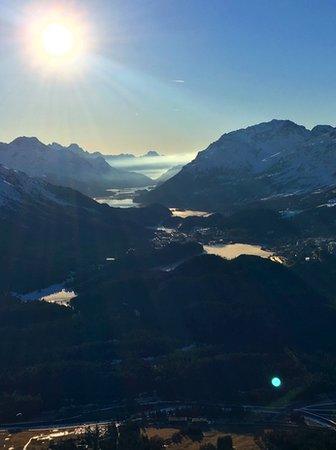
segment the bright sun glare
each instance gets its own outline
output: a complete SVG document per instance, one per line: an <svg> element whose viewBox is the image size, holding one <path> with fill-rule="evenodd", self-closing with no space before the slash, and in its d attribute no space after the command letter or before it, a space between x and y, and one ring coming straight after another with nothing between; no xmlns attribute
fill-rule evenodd
<svg viewBox="0 0 336 450"><path fill-rule="evenodd" d="M49 55L57 57L61 57L70 54L74 48L75 44L75 37L71 29L64 25L60 23L52 23L48 25L43 29L41 37L44 50Z"/></svg>
<svg viewBox="0 0 336 450"><path fill-rule="evenodd" d="M91 48L91 36L88 30L87 22L79 13L69 9L61 8L49 10L47 8L44 10L40 10L36 17L27 18L27 22L26 47L28 51L27 55L30 63L42 73L47 73L54 70L58 73L68 74L83 70L83 66Z"/></svg>

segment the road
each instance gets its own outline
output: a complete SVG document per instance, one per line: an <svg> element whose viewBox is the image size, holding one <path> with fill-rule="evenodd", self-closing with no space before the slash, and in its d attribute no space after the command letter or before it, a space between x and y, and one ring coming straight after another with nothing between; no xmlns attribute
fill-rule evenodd
<svg viewBox="0 0 336 450"><path fill-rule="evenodd" d="M227 420L216 420L211 422L213 426L218 426L229 425L242 427L260 429L260 427L271 426L279 428L298 426L299 425L289 423L288 418L292 412L299 412L313 426L326 427L336 430L336 421L333 420L333 413L336 413L336 403L331 401L319 404L293 407L269 407L261 405L243 405L244 410L250 411L264 417L259 419L257 423L253 422L239 421L227 423ZM0 425L0 431L10 433L11 431L32 432L37 432L30 436L22 449L29 450L30 442L42 435L51 437L55 433L68 434L74 430L83 430L87 427L96 425L97 424L102 426L107 424L114 420L116 416L113 412L114 408L118 408L122 405L114 405L74 416L51 421L45 421L25 422L13 424L4 424ZM179 402L153 402L148 404L147 414L184 407L197 405L195 402L189 405ZM217 404L222 408L228 411L237 405L233 405ZM167 427L173 425L167 419ZM107 419L105 415L110 411L112 412ZM125 421L129 417L124 417ZM135 418L139 416L132 416Z"/></svg>

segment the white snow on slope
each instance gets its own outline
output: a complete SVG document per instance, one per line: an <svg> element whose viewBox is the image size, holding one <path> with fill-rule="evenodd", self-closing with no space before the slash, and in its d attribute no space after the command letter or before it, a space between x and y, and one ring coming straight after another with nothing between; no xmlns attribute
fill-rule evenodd
<svg viewBox="0 0 336 450"><path fill-rule="evenodd" d="M0 207L5 206L13 208L14 207L19 207L22 202L47 203L56 203L63 206L66 202L59 196L54 193L49 184L44 181L27 176L25 173L12 170L0 165Z"/></svg>
<svg viewBox="0 0 336 450"><path fill-rule="evenodd" d="M273 121L257 125L225 134L217 141L212 144L205 150L199 153L196 159L186 166L182 171L197 176L201 174L223 173L225 182L232 177L237 179L237 175L243 176L266 177L285 187L283 193L295 190L308 190L323 186L328 186L336 183L336 130L329 126L318 126L311 130L287 120L273 120Z"/></svg>

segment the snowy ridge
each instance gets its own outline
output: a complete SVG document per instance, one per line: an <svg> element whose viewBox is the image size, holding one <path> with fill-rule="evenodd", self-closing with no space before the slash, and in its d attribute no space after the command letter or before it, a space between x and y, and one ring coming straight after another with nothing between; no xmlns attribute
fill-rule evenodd
<svg viewBox="0 0 336 450"><path fill-rule="evenodd" d="M66 205L67 203L64 199L54 193L51 186L46 182L42 180L31 178L24 173L9 169L1 165L0 166L0 208L4 207L11 208L17 208L21 206L23 202L36 203L52 203L60 205Z"/></svg>
<svg viewBox="0 0 336 450"><path fill-rule="evenodd" d="M156 180L157 183L162 183L166 181L171 178L177 174L182 170L183 166L184 165L176 165L178 166L173 166L173 167L169 169L165 172L158 178Z"/></svg>
<svg viewBox="0 0 336 450"><path fill-rule="evenodd" d="M311 130L288 120L274 120L225 134L203 151L199 152L196 158L188 164L175 176L144 196L144 202L158 201L169 206L174 203L184 207L205 208L209 205L214 208L224 205L230 206L257 201L274 196L283 196L307 192L336 185L336 129L329 125L318 125Z"/></svg>
<svg viewBox="0 0 336 450"><path fill-rule="evenodd" d="M196 174L210 172L218 169L225 173L227 179L236 176L237 172L249 176L271 178L273 182L283 186L283 192L292 192L294 184L296 190L304 190L311 189L321 186L329 186L336 183L336 130L330 126L318 126L310 130L289 121L273 120L273 121L257 125L223 135L218 141L212 144L205 150L199 153L196 159L183 169L190 174Z"/></svg>
<svg viewBox="0 0 336 450"><path fill-rule="evenodd" d="M111 167L99 154L91 154L85 151L75 144L72 144L68 147L64 147L56 143L49 145L45 145L36 138L20 137L8 144L0 143L0 163L10 168L20 170L33 177L42 177L54 184L75 188L87 194L95 190L104 190L110 187L123 187L123 185L141 186L148 185L151 180L143 175L137 174Z"/></svg>

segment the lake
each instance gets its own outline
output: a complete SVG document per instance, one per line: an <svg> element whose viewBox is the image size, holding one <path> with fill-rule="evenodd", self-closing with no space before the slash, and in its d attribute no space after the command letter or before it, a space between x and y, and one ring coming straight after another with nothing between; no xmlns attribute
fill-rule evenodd
<svg viewBox="0 0 336 450"><path fill-rule="evenodd" d="M200 217L206 217L210 215L211 215L211 213L204 211L193 210L187 209L187 210L175 208L170 208L170 212L171 211L173 216L184 218L193 216Z"/></svg>
<svg viewBox="0 0 336 450"><path fill-rule="evenodd" d="M69 306L71 300L76 297L76 293L72 290L66 289L63 284L55 284L43 289L24 294L19 295L15 294L17 297L24 301L44 301L61 305L65 306Z"/></svg>
<svg viewBox="0 0 336 450"><path fill-rule="evenodd" d="M119 189L108 189L108 196L100 197L94 199L99 203L105 203L112 207L119 208L132 208L141 206L133 201L136 192L140 189L147 189L145 188L121 188Z"/></svg>
<svg viewBox="0 0 336 450"><path fill-rule="evenodd" d="M235 244L217 245L204 245L204 250L209 254L213 254L228 259L233 259L241 255L251 255L258 256L264 258L270 258L276 260L276 257L273 252L263 249L260 245L255 245L239 243L233 243Z"/></svg>

